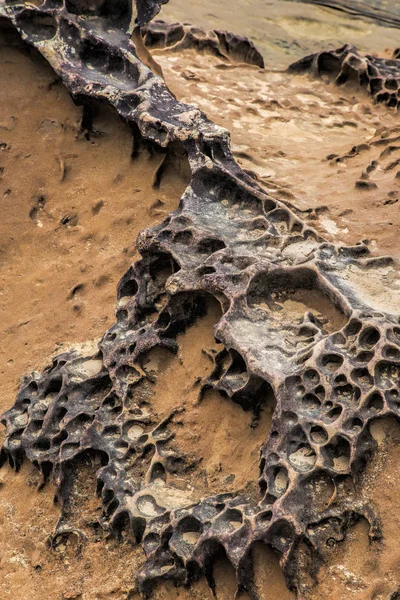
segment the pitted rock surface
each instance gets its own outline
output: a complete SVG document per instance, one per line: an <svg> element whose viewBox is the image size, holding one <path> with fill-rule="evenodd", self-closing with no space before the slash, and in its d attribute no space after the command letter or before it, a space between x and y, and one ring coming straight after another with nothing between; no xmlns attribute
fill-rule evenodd
<svg viewBox="0 0 400 600"><path fill-rule="evenodd" d="M147 47L152 48L166 48L172 51L178 52L189 48L194 49L199 52L206 52L222 58L229 58L235 61L254 65L263 68L264 64L263 57L252 42L246 38L226 31L219 30L205 31L204 29L187 24L177 23L169 24L161 20L157 20L147 25L143 28L144 40Z"/></svg>
<svg viewBox="0 0 400 600"><path fill-rule="evenodd" d="M365 278L391 262L389 258L372 258L365 244L341 248L325 241L283 203L271 198L232 158L227 131L211 123L199 109L177 102L160 79L139 61L125 31L132 16L121 1L120 28L104 2L95 14L85 14L78 2L66 1L66 7L49 0L40 7L16 5L0 8L0 15L12 22L25 40L41 52L62 80L76 103L84 105L85 128L90 130L93 100L109 103L132 127L135 154L142 144L165 156L154 182L157 187L165 162L184 151L188 159L192 178L178 206L160 225L141 233L137 243L142 259L131 267L119 282L116 323L105 333L93 357L70 352L58 356L44 372L26 377L13 407L2 416L8 433L0 457L18 469L25 456L41 470L44 478L53 477L64 510L68 504L72 463L83 453L97 453L103 462L96 475L104 504L103 526L111 531L129 530L148 556L138 577L139 590L149 596L156 582L167 579L185 585L203 572L213 587L212 560L221 546L236 570L238 585L256 599L251 560L251 546L260 539L279 553L288 586L304 598L308 591L301 572L316 572L320 548L343 539L347 529L362 515L369 521L371 538L381 537L379 518L372 507L357 495L357 480L375 444L368 427L374 419L400 414L400 328L398 315L375 310L359 294L352 275L356 269ZM213 332L225 348L213 355L214 367L211 376L201 383L201 390L212 386L248 410L256 410L272 388L277 401L272 426L260 451L259 499L241 494L221 494L197 501L189 489L174 489L169 476L184 473L192 466L179 449L172 446L169 426L180 410L179 404L164 421L157 420L147 386L152 376L145 363L147 353L158 346L177 352L176 336L203 314L209 294L219 301L224 314ZM53 541L72 532L63 512ZM303 310L293 319L293 305Z"/></svg>
<svg viewBox="0 0 400 600"><path fill-rule="evenodd" d="M303 58L289 66L288 73L303 73L307 72L314 76L325 76L334 80L336 84L341 85L347 82L354 82L362 87L366 88L376 102L382 102L391 107L398 107L400 103L400 62L398 48L394 52L393 58L385 59L370 55L362 56L353 45L347 44L335 51L323 51Z"/></svg>

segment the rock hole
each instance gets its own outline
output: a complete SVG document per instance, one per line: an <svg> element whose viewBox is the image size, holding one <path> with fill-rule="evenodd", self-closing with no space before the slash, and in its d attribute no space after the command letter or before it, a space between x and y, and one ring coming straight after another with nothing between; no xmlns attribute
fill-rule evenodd
<svg viewBox="0 0 400 600"><path fill-rule="evenodd" d="M314 451L309 444L304 443L299 446L295 452L289 454L289 461L291 464L297 471L304 472L311 470L314 466L316 461L316 455Z"/></svg>
<svg viewBox="0 0 400 600"><path fill-rule="evenodd" d="M354 369L351 374L352 379L362 387L369 387L373 385L373 379L368 370L369 369L363 368L357 368L359 369Z"/></svg>
<svg viewBox="0 0 400 600"><path fill-rule="evenodd" d="M226 247L225 243L223 241L216 238L205 238L199 242L197 246L198 252L202 254L206 254L209 256L218 251Z"/></svg>
<svg viewBox="0 0 400 600"><path fill-rule="evenodd" d="M342 356L341 355L333 354L328 354L324 356L323 356L321 360L321 364L324 369L329 373L332 373L342 366L344 360Z"/></svg>
<svg viewBox="0 0 400 600"><path fill-rule="evenodd" d="M348 324L345 328L343 332L346 337L350 337L354 336L358 334L362 327L362 322L356 319L351 319Z"/></svg>
<svg viewBox="0 0 400 600"><path fill-rule="evenodd" d="M363 347L371 348L378 342L380 338L380 333L376 328L372 327L366 327L362 332L359 337L359 344Z"/></svg>
<svg viewBox="0 0 400 600"><path fill-rule="evenodd" d="M321 449L326 459L329 466L337 471L347 471L350 465L350 457L351 451L349 442L345 438L338 436L328 444Z"/></svg>
<svg viewBox="0 0 400 600"><path fill-rule="evenodd" d="M400 350L397 348L393 346L385 346L382 351L383 356L388 359L400 362Z"/></svg>
<svg viewBox="0 0 400 600"><path fill-rule="evenodd" d="M320 75L327 74L335 76L338 75L341 69L341 65L340 60L328 52L321 52L318 57L318 64L317 68Z"/></svg>
<svg viewBox="0 0 400 600"><path fill-rule="evenodd" d="M289 479L286 467L281 467L274 470L273 483L273 487L278 497L284 494L287 489L289 483Z"/></svg>
<svg viewBox="0 0 400 600"><path fill-rule="evenodd" d="M193 233L189 230L185 230L187 231L181 231L175 234L173 242L177 244L187 245L191 245L193 240Z"/></svg>
<svg viewBox="0 0 400 600"><path fill-rule="evenodd" d="M304 395L302 399L302 403L307 410L312 411L316 410L321 406L321 402L318 398L318 397L311 393L308 393Z"/></svg>
<svg viewBox="0 0 400 600"><path fill-rule="evenodd" d="M61 375L50 380L45 389L44 394L45 397L52 395L56 396L60 391L62 387L63 381Z"/></svg>
<svg viewBox="0 0 400 600"><path fill-rule="evenodd" d="M160 463L155 463L152 467L150 479L151 483L152 482L160 481L165 483L167 478L166 472L164 466Z"/></svg>
<svg viewBox="0 0 400 600"><path fill-rule="evenodd" d="M361 419L360 419L356 417L351 419L350 419L344 423L344 429L348 430L349 432L353 434L357 434L361 432L363 427L363 423Z"/></svg>
<svg viewBox="0 0 400 600"><path fill-rule="evenodd" d="M16 19L17 25L28 38L29 39L34 42L40 42L52 39L57 34L57 22L54 17L48 14L44 14L31 10L27 10L21 12Z"/></svg>
<svg viewBox="0 0 400 600"><path fill-rule="evenodd" d="M307 384L314 386L318 385L319 381L320 381L320 377L318 373L315 369L307 369L304 374L304 380L305 380Z"/></svg>
<svg viewBox="0 0 400 600"><path fill-rule="evenodd" d="M384 406L384 401L382 396L379 392L375 392L368 396L368 397L365 402L365 409L373 411L378 412L382 410Z"/></svg>
<svg viewBox="0 0 400 600"><path fill-rule="evenodd" d="M277 270L258 274L251 280L248 290L247 302L250 308L261 308L267 311L272 311L274 317L291 326L294 319L300 322L304 319L305 314L313 314L315 323L310 331L311 336L318 332L318 327L329 333L336 331L342 328L347 320L341 308L338 300L330 298L320 285L316 273L310 269L304 268L297 268L289 270Z"/></svg>
<svg viewBox="0 0 400 600"><path fill-rule="evenodd" d="M329 409L326 414L326 418L330 421L334 421L339 418L343 411L343 407L339 405L339 406L334 407Z"/></svg>
<svg viewBox="0 0 400 600"><path fill-rule="evenodd" d="M127 278L127 280L125 275L118 285L118 297L120 301L123 298L130 298L133 296L135 296L138 290L138 285L135 279Z"/></svg>
<svg viewBox="0 0 400 600"><path fill-rule="evenodd" d="M311 439L314 443L321 444L326 442L328 438L328 435L325 429L321 426L312 426L310 430L310 435Z"/></svg>

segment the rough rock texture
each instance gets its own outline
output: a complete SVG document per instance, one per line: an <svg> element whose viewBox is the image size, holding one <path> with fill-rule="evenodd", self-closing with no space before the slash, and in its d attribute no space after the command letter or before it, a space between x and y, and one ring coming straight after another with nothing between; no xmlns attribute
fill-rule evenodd
<svg viewBox="0 0 400 600"><path fill-rule="evenodd" d="M49 0L39 8L11 6L0 10L17 28L23 38L39 50L61 78L75 101L84 105L84 126L90 135L93 99L108 103L132 126L135 154L141 142L165 156L153 182L157 187L166 164L183 151L187 155L192 177L178 208L158 226L142 232L137 241L143 259L130 268L119 283L116 322L105 334L95 355L86 357L70 352L60 355L42 374L27 376L13 407L2 417L8 431L0 458L18 469L25 456L41 470L45 481L52 473L64 512L57 526L53 544L73 531L65 518L75 458L85 453L97 453L103 462L97 473L98 487L104 502L103 526L114 532L128 531L143 545L147 559L138 577L139 590L148 595L159 580L168 579L184 585L203 572L213 587L211 564L221 546L237 572L238 585L255 598L250 550L259 539L278 551L289 587L305 597L308 591L298 574L317 570L319 549L344 538L347 528L362 515L370 522L370 537L380 538L379 517L357 495L357 480L375 443L368 429L372 420L390 415L399 416L400 332L398 316L376 312L357 296L354 271L366 277L377 267L391 263L389 258L370 258L366 246L338 247L325 241L282 203L269 197L232 159L227 131L211 123L200 110L177 102L163 82L137 59L132 43L101 6L97 14L83 15L77 2L66 2L66 9ZM146 383L152 376L144 358L155 346L177 351L176 337L202 313L208 295L219 300L224 313L214 332L225 348L212 356L215 366L211 377L199 383L201 391L212 386L255 414L271 388L276 396L276 409L270 433L260 451L259 498L225 493L193 503L191 492L173 487L170 475L184 475L192 466L178 448L171 447L168 426L179 412L179 401L169 417L157 423L148 400ZM293 321L291 305L303 306L303 315ZM121 22L126 30L129 17L121 3Z"/></svg>
<svg viewBox="0 0 400 600"><path fill-rule="evenodd" d="M192 48L200 52L206 52L222 58L228 57L233 60L261 67L265 67L263 57L251 41L244 37L225 31L218 30L206 31L201 28L192 26L188 24L177 23L169 24L161 20L158 20L147 25L143 30L145 44L150 48L167 48L172 51L180 51L188 48Z"/></svg>
<svg viewBox="0 0 400 600"><path fill-rule="evenodd" d="M400 17L398 4L393 0L371 0L365 2L353 1L357 8L353 13L336 10L314 2L306 3L289 0L275 0L267 5L257 0L247 0L245 4L240 0L231 0L228 11L223 3L199 0L194 0L188 5L186 0L174 0L163 7L162 18L169 22L190 22L206 29L218 29L222 28L249 36L262 54L267 64L275 69L283 69L303 56L318 52L323 48L331 50L339 47L346 42L354 45L365 53L387 56L386 49L399 46L398 26L391 16L385 21L372 16L368 19L362 17L374 4L391 10ZM338 0L342 7L345 2ZM394 26L388 27L391 22Z"/></svg>
<svg viewBox="0 0 400 600"><path fill-rule="evenodd" d="M400 61L398 57L399 51L395 50L393 59L385 59L369 55L364 56L360 55L354 46L347 44L335 51L324 51L310 55L292 64L288 69L288 73L299 73L308 72L315 76L328 76L334 79L338 85L353 81L366 88L376 102L383 102L390 107L398 107L400 103Z"/></svg>

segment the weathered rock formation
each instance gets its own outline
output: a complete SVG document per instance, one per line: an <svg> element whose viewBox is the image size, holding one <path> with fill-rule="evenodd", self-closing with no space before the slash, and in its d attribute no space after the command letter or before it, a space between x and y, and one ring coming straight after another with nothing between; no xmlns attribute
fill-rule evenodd
<svg viewBox="0 0 400 600"><path fill-rule="evenodd" d="M288 73L303 73L307 72L315 76L326 76L333 79L339 85L349 82L353 82L367 89L372 96L375 102L383 102L390 107L398 107L400 102L400 62L397 48L392 59L384 59L370 55L362 56L354 46L347 44L334 51L323 51L306 57L290 65Z"/></svg>
<svg viewBox="0 0 400 600"><path fill-rule="evenodd" d="M132 128L134 156L143 144L163 157L153 185L157 186L168 162L184 152L190 165L191 179L178 208L158 226L142 232L137 243L142 257L119 281L116 323L106 332L95 355L87 358L71 351L58 356L44 372L26 377L13 407L2 417L8 433L0 457L17 469L26 456L39 468L45 480L52 475L63 508L67 507L73 462L83 453L97 453L103 462L97 473L99 492L104 500L103 526L116 533L127 529L144 548L147 560L138 576L139 589L148 596L157 581L168 579L183 585L204 572L212 585L212 559L221 546L237 572L238 585L255 598L250 551L253 543L260 539L278 552L288 585L304 597L308 592L300 573L317 570L320 547L342 539L350 525L363 515L369 522L371 538L380 538L379 516L357 494L357 480L375 443L368 428L372 420L389 415L400 416L400 329L398 316L369 307L358 292L354 273L363 278L390 262L390 258L372 258L365 244L341 248L325 241L284 204L271 198L232 158L227 131L211 123L200 110L175 100L162 81L140 62L126 33L132 15L122 0L115 12L107 0L92 7L76 0L48 0L39 7L16 4L0 8L0 13L47 59L76 102L84 106L84 128L90 133L94 101L109 103ZM186 457L171 442L169 427L180 407L159 423L148 400L147 381L152 379L144 360L149 351L160 346L176 353L176 336L202 315L209 294L219 301L224 313L214 332L225 349L213 355L214 367L211 376L200 384L201 391L211 386L256 415L271 388L277 400L272 426L260 451L259 499L244 495L222 494L193 503L190 493L174 488L170 476L191 469ZM300 67L341 65L350 54L347 49L304 60ZM138 23L143 26L157 11L160 3L138 3ZM61 515L54 540L73 532ZM396 65L382 64L382 73L396 82ZM303 315L294 319L291 304L303 305ZM163 30L162 43L168 45L168 31ZM159 25L148 29L146 36L153 35Z"/></svg>
<svg viewBox="0 0 400 600"><path fill-rule="evenodd" d="M244 37L225 31L220 30L206 31L201 28L192 26L188 24L177 23L169 24L161 20L157 20L145 26L142 31L146 46L152 48L166 48L172 51L177 52L190 48L200 52L205 52L210 53L221 58L227 58L236 61L254 65L263 68L264 64L263 57L251 41Z"/></svg>

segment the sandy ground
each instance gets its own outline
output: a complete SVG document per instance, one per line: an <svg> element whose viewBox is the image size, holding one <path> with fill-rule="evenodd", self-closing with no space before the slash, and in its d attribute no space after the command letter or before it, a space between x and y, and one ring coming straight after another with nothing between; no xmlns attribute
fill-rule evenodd
<svg viewBox="0 0 400 600"><path fill-rule="evenodd" d="M310 79L306 76L289 76L282 72L271 72L254 67L227 65L211 56L195 56L188 50L185 56L154 49L153 53L162 66L168 85L185 102L192 102L205 111L211 119L230 130L234 155L242 167L255 173L271 195L294 205L324 237L350 245L367 239L372 252L400 257L398 209L400 194L400 149L393 141L400 133L397 112L382 106L374 106L367 94L349 86L339 87L333 84ZM368 175L369 189L359 188L359 180Z"/></svg>
<svg viewBox="0 0 400 600"><path fill-rule="evenodd" d="M184 162L167 172L157 191L150 184L159 159L143 153L132 162L130 132L111 112L101 112L94 123L99 134L88 140L79 133L80 108L75 107L46 64L20 47L10 47L4 35L0 47L0 278L0 347L1 411L12 405L20 377L29 370L41 368L53 354L68 346L97 339L113 321L116 282L137 256L134 243L138 231L157 222L177 205L187 182ZM231 130L234 151L241 165L255 172L270 192L308 212L303 213L328 238L350 243L367 238L374 252L400 256L397 210L398 168L386 168L398 158L397 149L382 156L386 143L373 145L379 135L383 141L396 135L396 116L382 107L373 107L368 97L353 90L342 90L301 77L292 78L243 66L227 68L209 57L189 53L183 56L165 53L158 54L170 86L180 99L198 104L209 116ZM70 518L88 535L88 543L51 550L47 544L59 514L51 484L40 490L37 473L27 463L16 476L6 467L0 473L0 599L139 600L132 590L136 568L143 562L142 550L127 541L109 538L95 525L101 509L95 493L94 464L87 460L78 465ZM180 361L158 351L147 358L158 377L150 392L158 413L163 416L179 401L184 411L175 429L177 445L193 457L193 480L200 494L251 487L257 470L258 450L270 427L273 400L264 406L258 427L251 428L252 415L214 393L208 393L199 404L195 380L208 374L211 364L204 349L216 347L212 331L220 316L220 306L210 302L207 314L179 338ZM389 422L373 427L379 450L359 485L363 493L372 499L382 517L386 542L370 544L365 523L359 522L345 543L326 549L325 561L311 600L389 600L398 589L400 579L399 518L394 512L400 490L396 476L399 457L400 425ZM290 600L294 596L287 590L275 555L263 545L254 548L256 580L261 600ZM211 600L212 595L203 579L186 591L163 585L155 592L155 599ZM233 600L236 591L233 570L222 556L214 566L218 600ZM372 159L378 163L369 178L378 187L365 191L354 186ZM352 153L353 146L370 145Z"/></svg>
<svg viewBox="0 0 400 600"><path fill-rule="evenodd" d="M116 284L135 256L135 239L141 229L160 220L159 199L166 213L176 207L187 180L178 172L170 172L156 192L150 184L159 159L143 155L133 164L130 157L132 141L129 129L112 114L101 114L95 124L101 134L89 141L79 134L81 112L55 78L50 68L37 57L33 60L20 49L7 46L3 35L0 51L0 194L1 210L0 233L0 346L1 412L11 406L22 375L30 370L43 367L52 355L70 344L98 339L113 320ZM131 588L139 550L120 546L114 541L98 545L94 531L90 548L79 558L74 553L69 562L47 550L46 541L57 521L58 510L53 505L53 492L49 486L39 493L36 474L27 465L15 478L6 467L1 473L0 510L0 598L40 599L74 598L80 589L88 590L85 598L123 598L122 590ZM89 495L96 506L91 513L91 521L99 513L93 485ZM79 502L85 502L85 488L79 490Z"/></svg>
<svg viewBox="0 0 400 600"><path fill-rule="evenodd" d="M390 276L398 281L400 256L398 202L400 195L400 179L396 177L398 170L399 149L394 141L400 133L397 113L382 106L374 106L366 93L351 87L338 87L329 82L315 81L303 76L288 76L284 73L263 71L253 67L225 65L213 57L195 55L189 51L179 57L168 51L157 50L152 53L162 66L168 85L181 100L196 104L216 122L231 131L233 152L242 167L251 171L272 195L291 203L300 210L300 214L326 238L349 245L365 240L374 254L390 254L395 260ZM345 542L326 549L323 565L311 600L373 599L392 600L400 590L400 565L397 540L399 535L400 521L396 511L399 483L396 476L400 437L400 425L392 420L374 423L372 432L378 443L378 450L359 484L360 494L372 500L383 521L384 543L369 543L367 523L362 521L356 525ZM370 280L366 284L365 293L383 297L383 285ZM371 184L368 190L358 187L361 179ZM397 301L390 304L393 312L399 312Z"/></svg>
<svg viewBox="0 0 400 600"><path fill-rule="evenodd" d="M97 340L113 320L116 283L137 255L134 242L139 231L157 221L177 206L186 184L184 164L166 173L157 192L150 186L159 160L144 153L132 162L130 157L132 142L128 128L111 112L101 112L95 123L98 135L88 140L78 132L81 114L42 59L18 47L10 47L5 35L0 46L0 150L2 218L0 224L0 373L2 389L1 412L12 405L22 375L30 370L42 368L54 354L71 345ZM61 553L50 550L47 543L59 516L51 485L39 491L40 479L28 463L16 476L7 466L0 472L0 598L29 599L90 598L130 598L137 566L144 561L141 549L109 539L93 525L101 509L95 493L94 466L89 462L78 467L71 519L88 534L88 543L82 548L66 547ZM252 428L252 415L213 392L206 393L200 405L195 380L211 371L212 364L202 349L214 346L213 328L221 316L219 305L210 304L207 315L180 338L180 361L155 353L148 357L159 376L152 392L160 415L166 414L185 390L184 415L177 425L177 441L198 466L193 470L193 482L204 495L254 485L252 473L257 472L259 448L268 433L273 405L264 408L258 427ZM223 561L215 567L220 599L230 598L234 577L229 578ZM188 593L161 589L158 597L212 597L204 580ZM276 585L288 596L275 555L270 568L276 570Z"/></svg>
<svg viewBox="0 0 400 600"><path fill-rule="evenodd" d="M376 52L380 55L389 48L400 46L400 31L385 27L369 19L363 19L335 10L318 6L283 0L230 0L228 11L226 3L209 0L193 0L189 3L185 0L171 0L163 7L160 17L170 22L175 21L189 22L206 29L219 29L231 31L249 37L264 55L267 68L285 68L294 60L321 49L321 44L327 49L334 49L348 42L357 46L361 52ZM398 2L391 0L383 7L398 14Z"/></svg>

